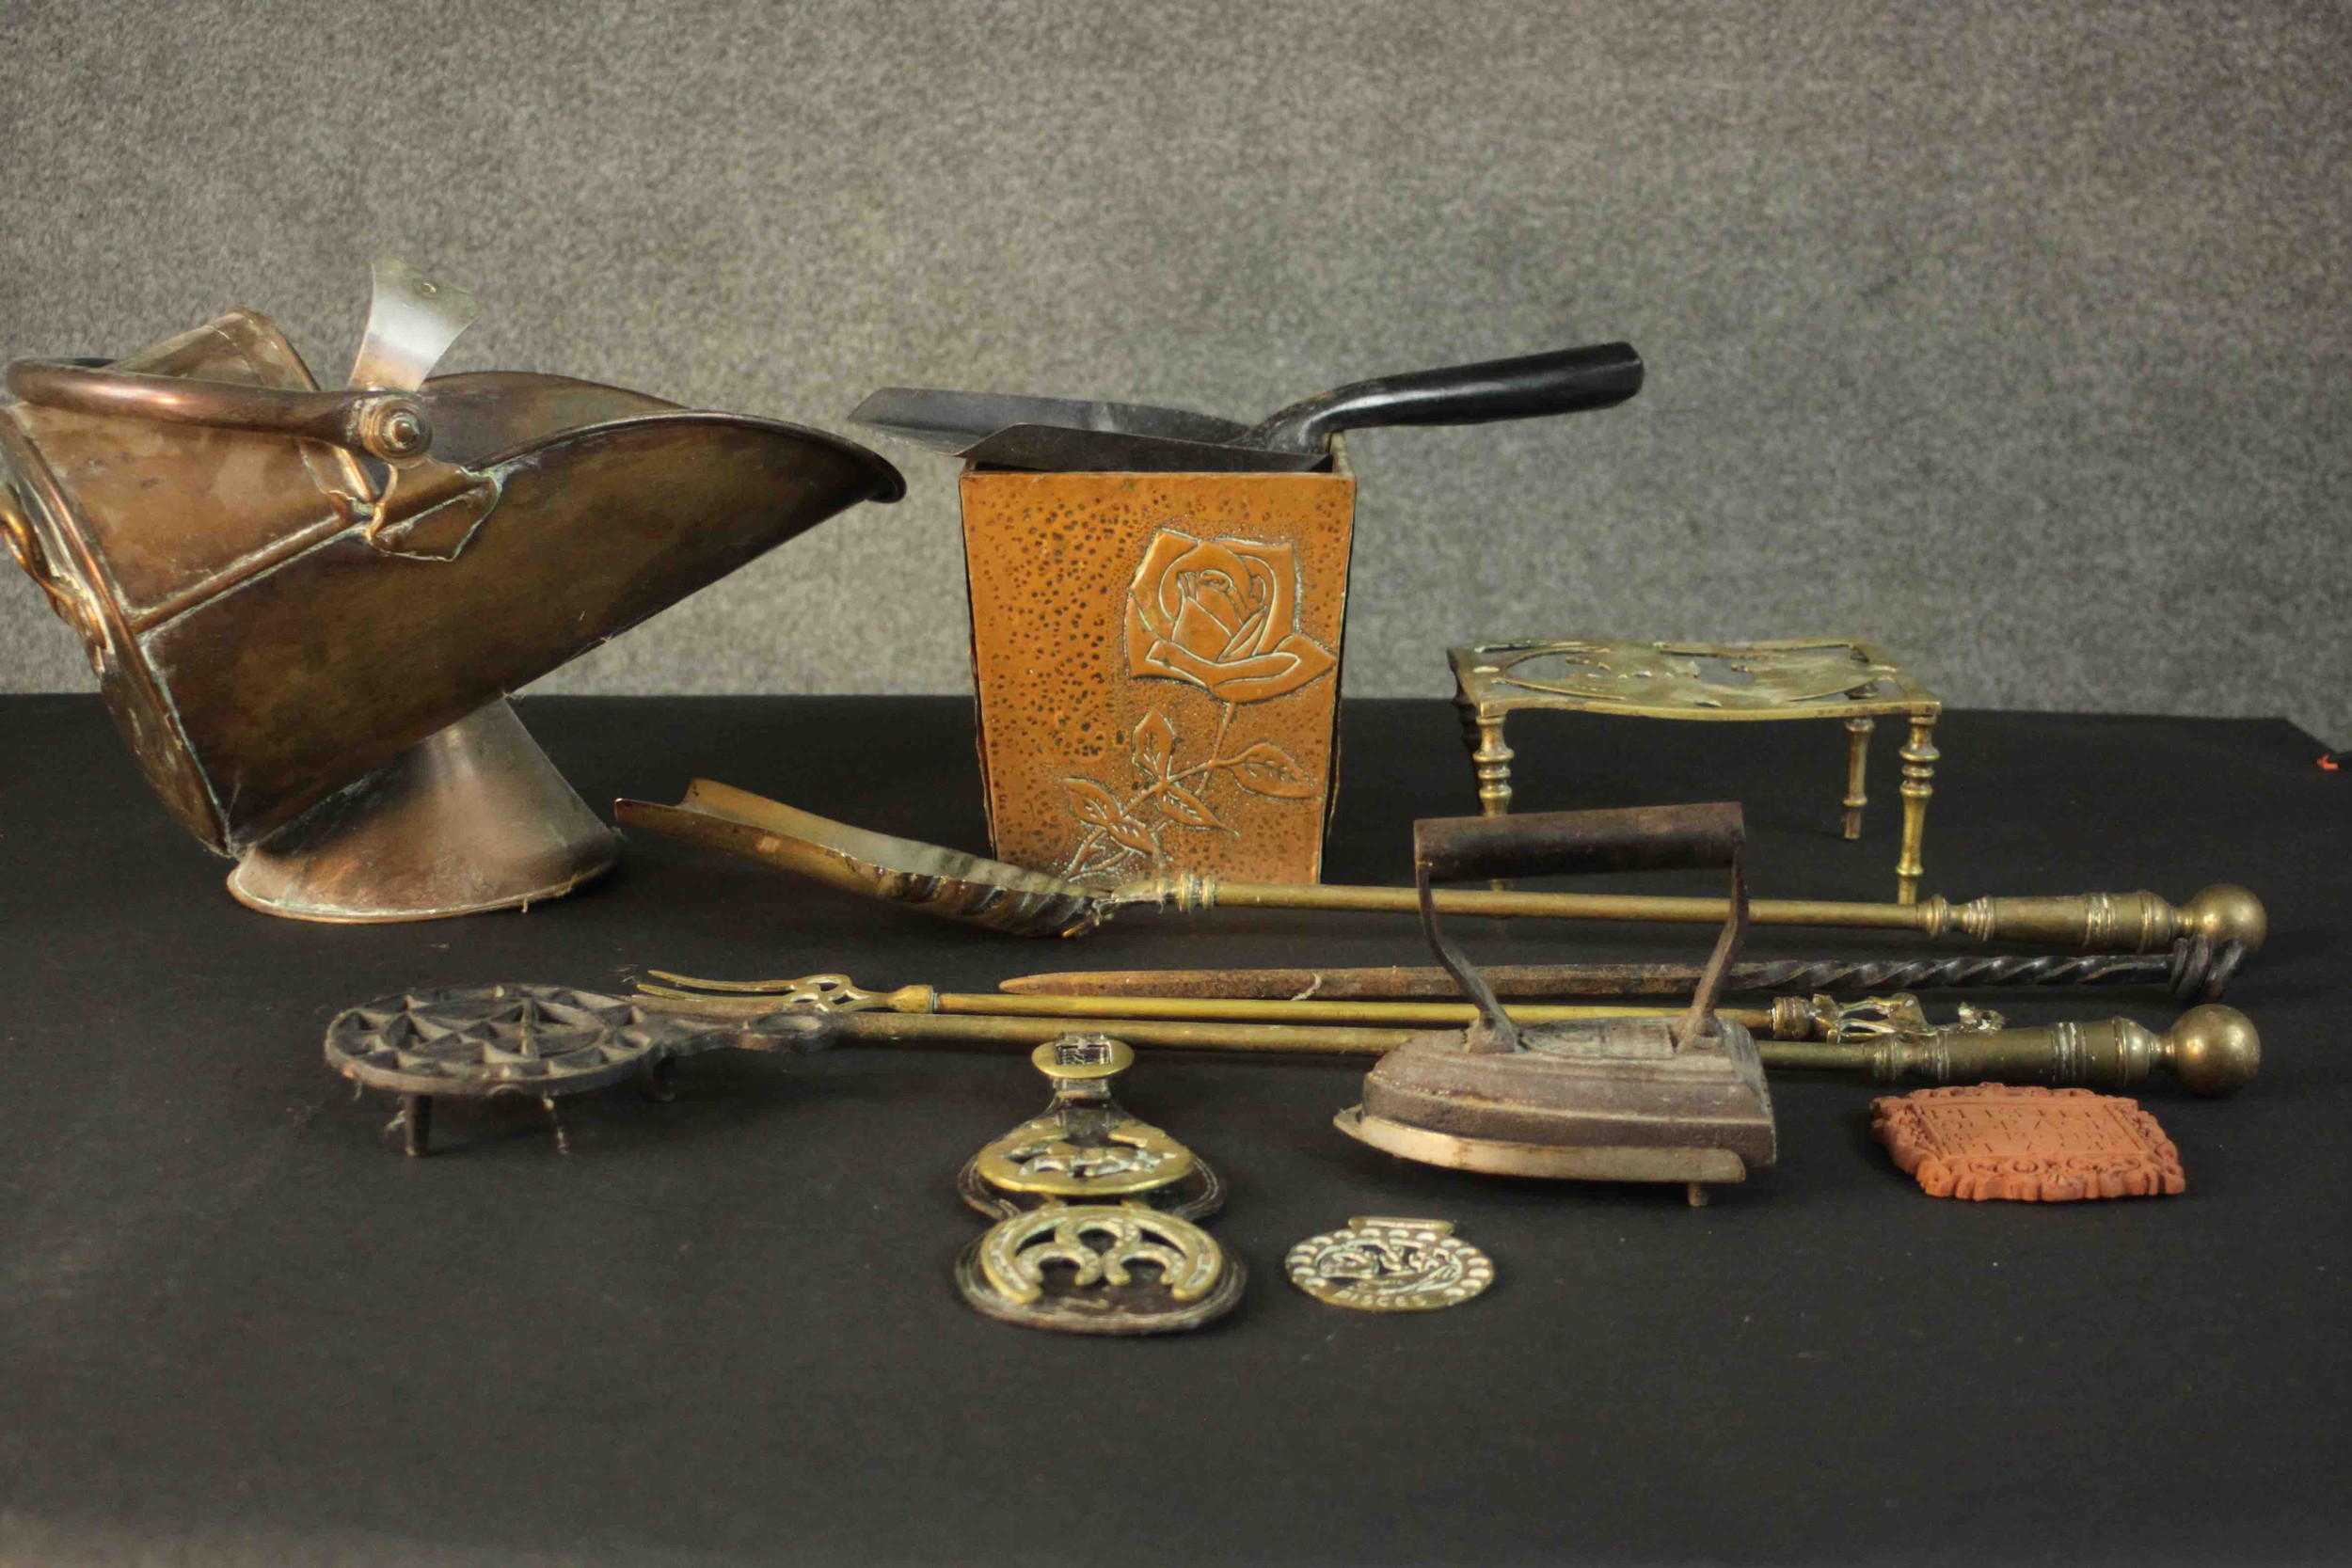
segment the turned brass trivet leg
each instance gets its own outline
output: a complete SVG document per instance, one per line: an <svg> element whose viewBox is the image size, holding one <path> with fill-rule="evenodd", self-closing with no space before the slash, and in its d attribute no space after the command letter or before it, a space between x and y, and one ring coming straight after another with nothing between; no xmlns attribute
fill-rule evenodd
<svg viewBox="0 0 2352 1568"><path fill-rule="evenodd" d="M1471 708L1463 709L1464 736L1470 750L1482 814L1489 816L1508 814L1512 799L1511 764L1515 754L1503 741L1503 716L1486 716Z"/></svg>
<svg viewBox="0 0 2352 1568"><path fill-rule="evenodd" d="M1510 777L1514 753L1503 740L1504 715L1499 713L1489 717L1471 705L1461 707L1466 742L1470 748L1482 815L1496 817L1509 813L1513 793ZM1489 884L1496 891L1508 890L1509 881L1498 879Z"/></svg>
<svg viewBox="0 0 2352 1568"><path fill-rule="evenodd" d="M1846 726L1850 736L1847 792L1842 803L1844 808L1843 837L1850 841L1858 839L1862 833L1864 811L1867 803L1866 785L1868 747L1874 727L1874 719L1864 717L1847 720Z"/></svg>
<svg viewBox="0 0 2352 1568"><path fill-rule="evenodd" d="M1899 883L1898 903L1915 904L1922 871L1922 850L1928 800L1933 792L1931 782L1939 754L1931 740L1937 716L1914 714L1911 720L1909 738L1901 752L1904 778L1899 789L1904 800L1904 820L1900 856L1898 868Z"/></svg>

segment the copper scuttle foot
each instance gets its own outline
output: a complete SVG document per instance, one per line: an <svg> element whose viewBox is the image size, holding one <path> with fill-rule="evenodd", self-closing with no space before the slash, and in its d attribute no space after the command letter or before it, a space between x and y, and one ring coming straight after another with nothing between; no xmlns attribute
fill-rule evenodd
<svg viewBox="0 0 2352 1568"><path fill-rule="evenodd" d="M288 918L334 923L394 922L444 917L532 904L562 895L608 871L618 860L619 841L567 784L502 699L433 735L248 848L228 879L229 891L248 907Z"/></svg>

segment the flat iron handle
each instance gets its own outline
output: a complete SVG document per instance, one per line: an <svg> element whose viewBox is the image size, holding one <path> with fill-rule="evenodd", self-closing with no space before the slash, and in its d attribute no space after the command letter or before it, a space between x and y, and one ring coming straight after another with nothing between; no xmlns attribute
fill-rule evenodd
<svg viewBox="0 0 2352 1568"><path fill-rule="evenodd" d="M1431 883L1554 875L1682 868L1717 869L1732 867L1742 852L1744 833L1741 809L1736 801L1700 804L1420 819L1413 825L1417 879Z"/></svg>
<svg viewBox="0 0 2352 1568"><path fill-rule="evenodd" d="M1717 1034L1714 1011L1748 927L1743 815L1737 802L1417 820L1414 829L1416 879L1423 933L1434 954L1480 1013L1466 1040L1474 1053L1519 1050L1518 1032L1487 982L1439 928L1433 891L1436 882L1525 876L1676 868L1728 868L1731 874L1729 915L1689 1006L1674 1031L1678 1051Z"/></svg>
<svg viewBox="0 0 2352 1568"><path fill-rule="evenodd" d="M434 434L422 400L411 394L373 389L314 391L94 368L63 360L24 359L11 362L5 371L7 390L26 404L88 414L282 435L333 444L390 463L413 461L428 451Z"/></svg>

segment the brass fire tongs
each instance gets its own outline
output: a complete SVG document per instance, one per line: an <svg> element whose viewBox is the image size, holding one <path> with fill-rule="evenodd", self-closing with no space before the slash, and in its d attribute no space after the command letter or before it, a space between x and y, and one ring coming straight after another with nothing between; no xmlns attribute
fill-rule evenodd
<svg viewBox="0 0 2352 1568"><path fill-rule="evenodd" d="M1019 998L910 986L885 994L860 990L837 974L791 981L658 985L631 997L544 985L500 985L403 993L344 1010L329 1024L324 1047L328 1066L358 1086L398 1093L407 1152L426 1152L434 1100L526 1098L544 1103L638 1078L665 1098L676 1061L712 1049L804 1053L844 1042L977 1045L1030 1049L1070 1034L1109 1034L1135 1046L1262 1053L1381 1055L1429 1024L1468 1022L1466 1005L1162 1001L1155 1015L1143 998ZM2166 1068L2197 1094L2229 1094L2259 1069L2260 1039L2245 1016L2218 1004L2195 1007L2161 1035L2125 1018L2010 1030L1998 1014L1963 1009L1958 1023L1932 1026L1912 996L1838 1004L1829 998L1781 998L1769 1009L1720 1013L1756 1028L1765 1067L1864 1073L1881 1082L1972 1083L1987 1079L2127 1087ZM1642 1015L1657 1008L1512 1008L1516 1022Z"/></svg>
<svg viewBox="0 0 2352 1568"><path fill-rule="evenodd" d="M884 992L860 989L844 974L751 981L700 979L655 970L635 994L645 1006L705 1018L758 1021L781 1015L827 1019L844 1037L881 1041L1033 1045L1065 1033L1111 1034L1140 1046L1260 1053L1355 1054L1384 1053L1414 1031L1472 1023L1479 1016L1472 1003L965 993L915 984ZM2196 1006L2162 1037L2127 1019L2011 1029L2001 1013L1963 1004L1953 1024L1932 1025L1915 996L1899 993L1842 1003L1828 995L1785 995L1764 1007L1712 1009L1756 1034L1766 1067L1869 1072L1885 1082L1922 1075L1942 1082L1987 1078L2121 1086L2141 1082L2154 1067L2170 1067L2199 1095L2228 1095L2250 1079L2259 1064L2258 1042L2243 1014L2218 1004ZM1682 1017L1688 1006L1516 1004L1502 1008L1514 1024ZM1907 1044L1933 1050L1881 1053L1881 1047Z"/></svg>
<svg viewBox="0 0 2352 1568"><path fill-rule="evenodd" d="M1061 878L934 846L848 826L724 784L697 779L676 807L626 799L614 802L617 821L749 857L855 893L964 923L1020 935L1081 936L1128 907L1171 908L1184 912L1223 907L1417 913L1413 888L1223 881L1193 874L1133 883L1104 894ZM2152 893L1980 898L1956 907L1939 895L1915 905L1813 900L1754 900L1748 908L1756 925L1909 930L1932 938L1956 930L1977 939L2074 945L2091 953L2159 953L2185 942L2181 969L2195 975L2231 973L2264 942L2267 917L2256 895L2223 883L2176 906ZM1721 897L1444 889L1435 895L1442 914L1723 924L1728 904Z"/></svg>

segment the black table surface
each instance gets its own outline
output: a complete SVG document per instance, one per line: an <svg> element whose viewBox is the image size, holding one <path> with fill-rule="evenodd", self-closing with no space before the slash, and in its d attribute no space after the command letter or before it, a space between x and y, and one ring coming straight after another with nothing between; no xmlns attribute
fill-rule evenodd
<svg viewBox="0 0 2352 1568"><path fill-rule="evenodd" d="M561 1153L539 1109L444 1108L431 1159L405 1160L382 1134L392 1105L355 1095L321 1065L321 1030L340 1007L402 989L529 978L613 989L644 964L735 977L846 970L864 983L984 990L1014 973L1076 966L1415 961L1409 920L1247 912L1126 916L1081 942L1025 942L947 927L643 834L601 886L530 911L384 928L309 926L249 914L146 791L92 699L0 700L0 907L6 917L0 1149L0 1553L17 1560L1522 1561L2200 1561L2338 1557L2352 1527L2347 1367L2346 782L2286 722L1953 713L1926 840L1930 888L1952 895L2252 885L2272 911L2273 940L2232 990L2265 1039L2261 1079L2229 1101L2143 1093L2183 1151L2190 1190L2179 1198L2050 1205L1929 1199L1867 1137L1867 1083L1779 1075L1780 1165L1695 1211L1675 1190L1500 1180L1400 1164L1333 1131L1365 1064L1145 1053L1123 1098L1216 1163L1231 1185L1214 1231L1253 1272L1241 1307L1207 1331L1133 1342L1055 1337L986 1321L959 1301L948 1270L980 1222L951 1191L961 1162L1046 1098L1022 1055L863 1047L796 1058L721 1053L686 1063L673 1104L625 1089L565 1102ZM697 771L881 829L984 849L968 704L949 699L526 700L520 711L584 796L672 799ZM1882 726L1865 840L1836 838L1845 736L1835 725L1714 726L1529 715L1514 723L1522 808L1740 798L1748 805L1759 896L1889 897L1899 815L1892 725ZM1406 880L1408 818L1473 809L1456 721L1440 702L1351 704L1329 879ZM1289 1244L1363 1212L1446 1216L1496 1260L1496 1288L1457 1310L1391 1318L1322 1307L1281 1277ZM1699 956L1705 933L1523 924L1471 932L1491 957ZM2161 991L2011 992L2013 1019L2174 1014ZM1756 952L1857 952L1867 938L1758 932Z"/></svg>

